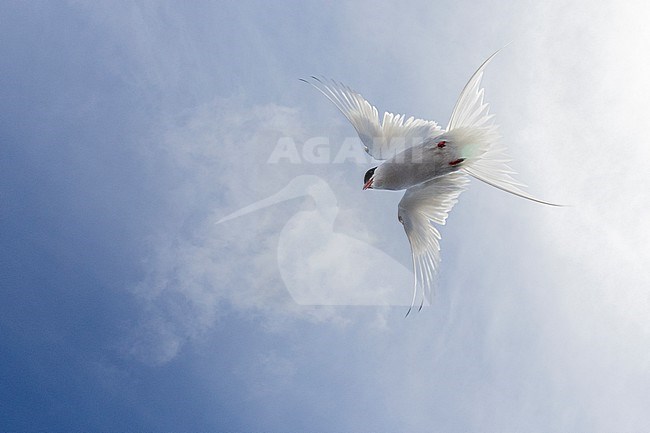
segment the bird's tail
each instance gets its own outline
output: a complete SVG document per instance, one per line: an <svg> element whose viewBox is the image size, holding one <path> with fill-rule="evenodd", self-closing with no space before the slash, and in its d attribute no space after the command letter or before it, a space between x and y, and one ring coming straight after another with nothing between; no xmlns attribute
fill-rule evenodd
<svg viewBox="0 0 650 433"><path fill-rule="evenodd" d="M452 113L446 134L452 137L459 147L459 154L463 161L462 170L475 178L504 191L537 202L554 206L558 205L538 199L521 190L526 186L518 181L511 176L517 173L508 166L510 159L507 154L505 146L499 144L499 137L498 128L493 121L493 115L489 113L489 106L484 100L484 91L481 84L484 69L487 65L498 52L498 50L488 58L479 68L470 79L461 93Z"/></svg>

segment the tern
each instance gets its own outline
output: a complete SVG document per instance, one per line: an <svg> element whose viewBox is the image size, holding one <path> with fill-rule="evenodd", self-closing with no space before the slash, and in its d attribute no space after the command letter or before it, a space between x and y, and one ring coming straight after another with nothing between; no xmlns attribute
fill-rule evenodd
<svg viewBox="0 0 650 433"><path fill-rule="evenodd" d="M521 189L525 186L513 178L514 172L508 165L509 160L504 146L499 143L499 135L488 105L484 100L484 91L481 84L484 69L499 51L486 60L471 77L463 89L454 107L447 127L443 129L436 122L385 112L380 123L377 109L358 93L339 82L315 77L303 81L315 87L339 109L356 130L368 155L383 163L365 172L363 189L406 190L398 206L398 221L402 224L411 247L413 267L415 276L410 312L420 294L420 309L425 299L430 300L432 285L440 263L440 233L434 224L444 225L449 213L469 183L468 175L506 192L540 203L553 206L558 205L537 199Z"/></svg>

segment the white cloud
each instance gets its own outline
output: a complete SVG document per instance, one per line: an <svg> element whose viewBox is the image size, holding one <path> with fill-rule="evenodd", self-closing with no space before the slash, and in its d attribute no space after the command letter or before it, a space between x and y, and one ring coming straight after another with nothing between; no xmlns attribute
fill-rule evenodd
<svg viewBox="0 0 650 433"><path fill-rule="evenodd" d="M270 164L268 159L278 141L290 136L302 154L302 145L308 138L302 119L295 109L273 105L244 108L236 101L221 100L184 115L181 122L173 121L175 127L162 134L163 143L150 149L152 177L162 176L161 184L170 187L166 195L171 213L154 221L160 234L150 242L152 254L145 265L147 277L133 290L143 302L144 316L134 334L129 352L146 361L156 363L168 361L177 353L184 341L199 338L215 326L222 311L232 309L262 315L271 329L287 320L304 319L344 324L350 322L344 310L309 305L408 305L412 280L411 270L371 244L372 239L363 228L363 208L350 208L349 201L360 195L362 170L350 161L342 164L319 164L282 162ZM235 219L217 224L220 219L244 205L257 205L270 196L274 196L264 207ZM158 330L160 342L144 344ZM359 179L358 184L350 185L349 176ZM340 204L336 197L348 195ZM404 238L405 255L408 246Z"/></svg>

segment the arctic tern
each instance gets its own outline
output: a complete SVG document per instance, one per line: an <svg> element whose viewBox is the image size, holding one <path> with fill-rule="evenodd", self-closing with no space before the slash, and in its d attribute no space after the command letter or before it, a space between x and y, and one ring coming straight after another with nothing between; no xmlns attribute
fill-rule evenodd
<svg viewBox="0 0 650 433"><path fill-rule="evenodd" d="M469 175L499 189L529 200L553 206L557 205L533 197L520 188L525 186L512 177L515 173L508 165L509 160L505 147L498 142L499 136L481 86L484 69L498 51L488 58L472 76L461 92L446 128L442 129L436 122L385 112L380 123L377 109L356 92L341 83L313 77L307 82L324 94L349 120L358 134L368 154L383 163L367 171L364 178L363 189L407 190L398 206L398 220L403 226L411 247L415 278L412 301L407 316L415 304L418 293L421 294L420 309L426 297L430 297L433 281L440 262L440 233L432 223L444 225L448 214L469 182Z"/></svg>

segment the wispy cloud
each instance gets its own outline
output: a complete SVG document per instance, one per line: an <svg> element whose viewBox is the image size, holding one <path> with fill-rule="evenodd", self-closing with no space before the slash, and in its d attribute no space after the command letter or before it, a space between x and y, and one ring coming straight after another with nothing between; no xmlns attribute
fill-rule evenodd
<svg viewBox="0 0 650 433"><path fill-rule="evenodd" d="M163 142L150 151L150 169L169 190L163 196L171 213L157 221L159 234L150 240L151 256L145 264L147 276L133 291L142 301L144 314L132 337L130 352L143 360L156 363L170 361L185 341L199 337L218 323L219 316L232 309L250 314L262 314L272 328L272 322L300 319L344 323L349 321L344 310L309 305L408 305L412 279L411 270L372 245L372 240L362 233L363 209L353 209L337 202L337 194L360 193L361 176L355 163L322 166L303 160L298 165L287 161L269 163L269 157L280 140L289 136L300 152L307 137L302 116L294 109L273 105L244 108L239 101L221 100L199 108L162 134ZM244 205L255 204L272 195L276 197L265 207L236 219L217 224L223 217ZM335 176L352 168L359 182L353 186L346 180ZM335 224L340 210L346 218L342 224ZM303 173L320 172L322 177Z"/></svg>
<svg viewBox="0 0 650 433"><path fill-rule="evenodd" d="M121 430L104 418L94 420L78 396L109 394L120 422L139 412L144 430L157 430L151 419L194 430L499 431L643 431L648 424L650 343L648 189L646 119L650 88L647 80L649 43L646 4L580 1L385 4L357 2L334 9L330 4L210 3L134 3L117 8L112 4L70 2L62 7L3 2L3 82L7 82L3 137L9 145L2 171L8 226L5 281L22 289L5 291L2 340L11 359L2 365L14 386L34 400L23 403L9 395L3 402L26 413L17 425L56 425L64 429ZM527 203L473 181L443 227L441 282L432 307L403 321L404 308L299 305L300 293L325 304L375 293L378 279L395 288L410 268L409 245L395 216L399 193L361 191L363 174L372 162L331 162L354 132L333 106L297 78L321 73L349 84L382 109L445 122L467 77L488 54L512 41L485 72L486 95L521 178L535 195L571 205L558 210ZM219 225L220 218L293 187L293 197ZM282 138L297 151L298 160L268 161ZM45 400L51 404L36 424L28 408ZM375 253L384 258L391 266L376 266ZM106 349L121 337L118 354ZM179 379L190 390L177 396ZM326 137L328 146L309 139Z"/></svg>

